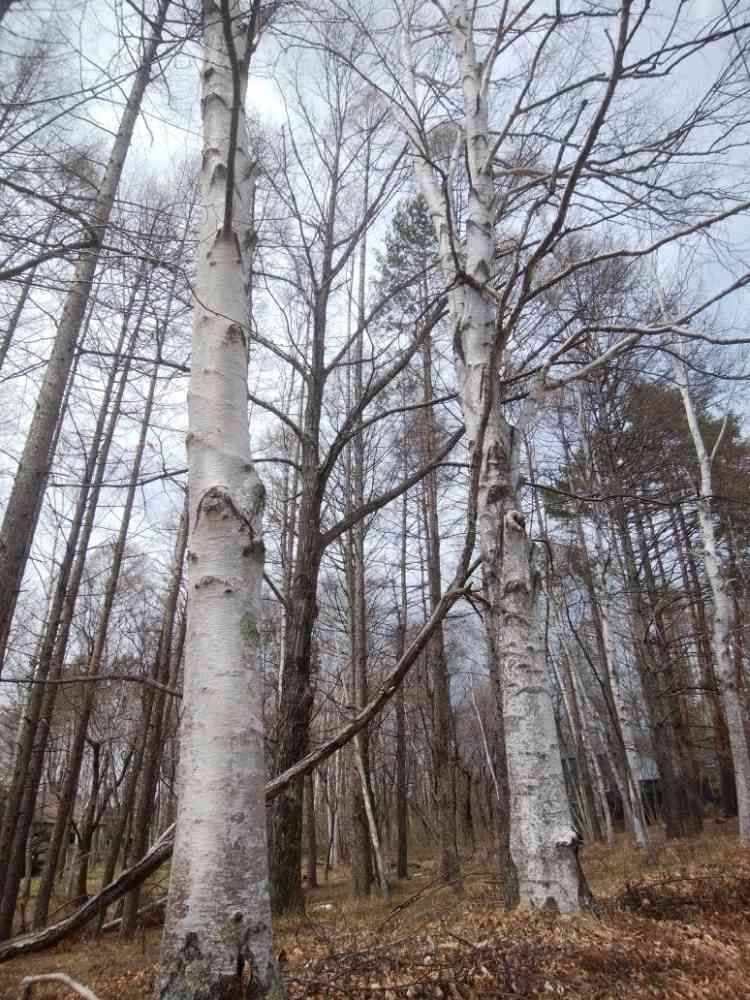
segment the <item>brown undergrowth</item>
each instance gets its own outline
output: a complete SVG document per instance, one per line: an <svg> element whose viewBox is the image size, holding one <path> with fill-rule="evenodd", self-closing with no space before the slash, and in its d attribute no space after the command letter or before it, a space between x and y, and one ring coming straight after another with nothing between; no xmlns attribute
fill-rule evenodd
<svg viewBox="0 0 750 1000"><path fill-rule="evenodd" d="M420 998L568 998L572 1000L746 1000L750 995L750 852L737 846L735 825L710 822L703 837L681 842L657 842L657 864L647 867L641 855L622 839L613 851L596 845L584 851L584 865L601 908L600 916L561 917L549 912L503 912L501 887L494 872L468 859L463 893L437 886L429 861L397 888L389 905L376 898L355 906L341 878L309 893L306 917L277 922L277 941L290 999L346 1000ZM112 934L98 939L84 935L49 952L0 965L0 998L16 1000L24 975L61 970L91 986L103 1000L150 1000L158 956L159 930L153 926L129 943ZM72 1000L72 994L57 986L40 987L36 995L53 1000Z"/></svg>

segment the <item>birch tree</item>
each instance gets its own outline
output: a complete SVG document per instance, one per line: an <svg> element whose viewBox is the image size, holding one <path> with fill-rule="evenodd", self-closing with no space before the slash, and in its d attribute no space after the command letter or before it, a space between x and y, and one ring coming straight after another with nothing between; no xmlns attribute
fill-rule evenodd
<svg viewBox="0 0 750 1000"><path fill-rule="evenodd" d="M251 461L247 405L248 335L248 286L247 249L252 240L254 165L244 118L249 63L262 25L260 3L255 0L248 18L237 0L205 1L204 6L202 80L203 154L201 177L203 215L195 296L187 446L189 470L188 616L180 745L178 814L157 994L163 1000L223 1000L230 992L243 997L277 997L283 995L272 950L264 790L264 757L262 703L257 653L264 554L261 523L265 492Z"/></svg>
<svg viewBox="0 0 750 1000"><path fill-rule="evenodd" d="M719 149L703 140L697 124L725 113L728 96L743 122L747 83L733 52L701 91L673 115L621 132L621 110L655 93L656 82L682 71L687 59L728 37L733 29L726 16L703 22L682 6L668 29L629 0L601 9L585 2L553 9L414 1L391 7L399 30L366 19L354 1L347 8L370 45L359 65L361 74L387 95L411 149L415 181L432 215L453 323L456 379L473 465L473 485L489 607L488 626L498 639L512 804L511 847L518 868L521 903L539 906L552 900L561 910L574 911L580 906L576 838L567 801L553 712L537 630L538 555L529 537L523 507L520 443L551 391L582 377L657 332L658 324L637 324L631 318L579 325L574 318L544 326L544 300L575 274L612 257L628 262L653 253L664 243L689 238L748 210L747 186L717 169L711 181L725 194L727 209L716 213L699 185L690 188L688 162L699 149L710 159ZM572 261L564 259L573 234L606 228L611 217L630 228L610 251L585 253ZM654 240L640 223L644 199L666 234ZM575 351L583 343L591 343L596 357L587 363ZM733 279L712 301L740 286ZM676 187L665 181L665 171L672 170ZM694 213L684 224L687 199ZM508 397L525 401L513 408ZM659 148L659 170L652 155Z"/></svg>

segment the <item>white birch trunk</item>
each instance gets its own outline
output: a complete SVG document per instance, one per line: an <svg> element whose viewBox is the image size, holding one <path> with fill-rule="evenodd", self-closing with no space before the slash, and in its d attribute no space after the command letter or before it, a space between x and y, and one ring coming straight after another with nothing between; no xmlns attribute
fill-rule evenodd
<svg viewBox="0 0 750 1000"><path fill-rule="evenodd" d="M188 446L190 515L188 616L179 769L179 806L157 996L162 1000L223 1000L226 996L271 998L283 996L272 951L266 830L261 680L257 651L264 550L261 536L264 489L252 465L247 412L247 288L246 249L251 237L252 166L248 153L244 114L249 38L236 1L227 10L237 60L231 58L220 10L209 0L204 5L202 205L204 210L194 311ZM239 114L235 164L229 164L232 109L237 101ZM232 165L235 179L233 205L227 221L224 198Z"/></svg>
<svg viewBox="0 0 750 1000"><path fill-rule="evenodd" d="M710 456L707 451L688 385L686 368L683 362L674 360L674 369L700 471L700 492L697 505L698 521L704 560L704 566L712 597L712 649L720 695L725 714L734 769L739 821L739 835L741 843L750 845L750 757L743 712L730 650L731 608L718 551L711 501L713 491L712 478L712 463L721 440L721 432Z"/></svg>
<svg viewBox="0 0 750 1000"><path fill-rule="evenodd" d="M546 666L535 622L537 589L531 547L519 501L520 478L513 429L505 419L497 385L496 306L487 287L495 268L495 202L488 125L487 75L474 50L470 13L465 2L455 2L446 13L452 33L454 55L463 86L463 116L445 186L433 174L429 153L412 121L403 116L402 125L413 150L417 186L428 204L439 245L442 271L447 284L454 285L448 297L454 326L454 357L458 389L470 452L480 465L477 503L479 538L491 609L487 626L493 630L500 663L511 803L511 853L517 869L520 904L530 906L553 905L565 913L579 910L580 869L577 857L577 839L567 798L552 701L546 679ZM448 197L459 155L465 154L470 175L468 201L465 213L466 250L463 265L468 279L457 279L456 254L463 256L460 246L454 246L455 220ZM405 22L402 38L403 85L414 109L419 107L409 27Z"/></svg>

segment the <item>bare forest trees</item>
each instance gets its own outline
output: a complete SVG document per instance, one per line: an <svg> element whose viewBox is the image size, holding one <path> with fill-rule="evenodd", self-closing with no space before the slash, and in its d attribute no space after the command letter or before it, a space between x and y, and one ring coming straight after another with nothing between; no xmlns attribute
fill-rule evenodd
<svg viewBox="0 0 750 1000"><path fill-rule="evenodd" d="M172 854L158 995L165 1000L282 995L270 918L305 908L317 883L346 878L355 896L393 892L429 855L441 884L461 893L476 857L493 857L506 903L576 912L587 903L587 845L630 837L650 862L666 839L695 837L719 815L748 841L748 612L750 608L750 443L734 387L746 377L743 313L748 279L739 248L748 211L746 21L736 1L711 16L683 3L667 19L646 3L484 4L330 2L309 11L295 4L207 0L200 9L154 2L142 15L95 0L104 37L77 54L70 33L44 29L31 1L0 6L0 34L11 58L0 70L0 633L0 959L40 947L93 920L131 936L165 899L146 879ZM653 279L656 257L675 290L668 304ZM81 84L65 89L49 69L58 60ZM200 112L200 150L187 109ZM690 286L672 273L691 260ZM110 99L126 95L119 119Z"/></svg>
<svg viewBox="0 0 750 1000"><path fill-rule="evenodd" d="M82 257L68 293L56 334L24 450L5 510L0 537L0 657L4 657L11 621L39 514L39 508L54 452L53 443L66 387L99 258L98 252L103 242L143 98L156 61L169 0L161 0L154 22L146 26L140 57L128 99L97 195L90 221L86 221L86 241L89 251Z"/></svg>

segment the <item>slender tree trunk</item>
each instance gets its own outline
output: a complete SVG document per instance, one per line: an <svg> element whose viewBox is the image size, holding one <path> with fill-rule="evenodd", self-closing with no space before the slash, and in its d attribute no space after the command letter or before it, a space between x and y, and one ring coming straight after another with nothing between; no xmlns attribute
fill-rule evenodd
<svg viewBox="0 0 750 1000"><path fill-rule="evenodd" d="M359 745L354 741L354 748L356 767L360 783L363 805L365 811L372 855L382 896L387 903L390 898L390 892L385 865L373 803L373 794L368 782L368 775Z"/></svg>
<svg viewBox="0 0 750 1000"><path fill-rule="evenodd" d="M87 884L97 805L101 779L100 770L100 759L101 743L88 741L91 749L91 783L88 799L80 821L79 828L78 844L79 854L77 868L75 875L75 898L79 905L87 900L88 896Z"/></svg>
<svg viewBox="0 0 750 1000"><path fill-rule="evenodd" d="M590 761L595 778L600 810L608 847L614 846L614 831L611 813L603 773L594 746L589 722L592 716L590 704L581 685L574 667L567 656L563 658L567 667L581 728L581 736L585 751Z"/></svg>
<svg viewBox="0 0 750 1000"><path fill-rule="evenodd" d="M673 513L673 525L683 577L683 585L690 596L689 605L695 636L696 654L705 695L709 703L714 732L714 744L719 771L721 809L725 816L737 815L737 804L733 766L729 738L712 657L710 629L707 621L704 600L687 526L682 509L678 506Z"/></svg>
<svg viewBox="0 0 750 1000"><path fill-rule="evenodd" d="M190 512L188 614L180 744L178 813L157 993L159 1000L224 1000L231 995L275 998L283 995L272 947L264 782L265 776L261 668L258 650L264 553L262 525L265 491L252 465L247 414L248 298L247 244L251 234L253 172L245 123L245 93L259 5L255 4L249 28L235 0L223 4L224 15L210 0L204 4L202 81L203 155L201 176L203 213L193 325L188 446Z"/></svg>
<svg viewBox="0 0 750 1000"><path fill-rule="evenodd" d="M0 671L5 653L11 622L33 538L54 454L53 443L57 424L102 244L144 94L152 72L170 0L160 0L151 35L145 45L96 200L90 230L97 244L82 257L75 270L57 331L23 452L0 530Z"/></svg>
<svg viewBox="0 0 750 1000"><path fill-rule="evenodd" d="M311 680L312 634L317 612L316 592L320 563L319 501L316 452L308 446L302 449L303 474L299 516L299 534L290 599L286 612L286 635L276 736L274 771L280 773L303 757L308 749L310 715L313 701L313 690ZM302 807L302 780L292 783L271 807L272 845L270 888L274 912L282 913L302 909L304 902L301 881Z"/></svg>
<svg viewBox="0 0 750 1000"><path fill-rule="evenodd" d="M396 801L397 823L397 878L402 879L408 878L408 798L406 744L406 721L404 684L401 684L395 696L396 728ZM405 492L402 503L400 577L400 596L397 655L400 660L406 646L406 635L408 619L407 572L406 557L408 498Z"/></svg>
<svg viewBox="0 0 750 1000"><path fill-rule="evenodd" d="M305 814L307 854L307 880L308 888L317 888L318 884L317 873L317 843L314 782L312 774L308 774L305 779Z"/></svg>
<svg viewBox="0 0 750 1000"><path fill-rule="evenodd" d="M142 418L139 438L136 448L118 536L113 552L112 561L97 629L85 674L92 682L85 685L82 712L77 724L55 822L47 853L46 861L35 904L33 925L35 929L43 926L46 920L67 819L74 806L90 717L96 700L96 679L100 672L123 560L148 432L159 371L158 362L153 368Z"/></svg>
<svg viewBox="0 0 750 1000"><path fill-rule="evenodd" d="M432 760L437 802L437 826L440 839L439 848L438 873L442 880L457 889L462 888L461 871L457 848L456 805L453 766L455 746L452 739L453 727L450 697L450 681L445 653L442 623L434 632L427 650L432 683ZM441 595L441 563L440 530L438 516L437 471L427 473L421 485L427 551L428 613L433 613ZM432 406L433 397L432 378L432 346L429 337L422 347L423 402L428 405L424 412L424 445L425 459L429 463L435 460L437 449L435 421Z"/></svg>
<svg viewBox="0 0 750 1000"><path fill-rule="evenodd" d="M650 837L640 789L640 759L635 743L632 723L629 717L626 702L626 694L615 644L611 621L612 598L609 592L610 559L605 555L604 542L604 526L600 524L596 529L596 554L595 567L591 565L582 532L579 529L579 541L586 560L591 587L590 594L596 623L601 639L602 664L604 668L611 717L615 731L615 746L617 747L625 794L623 804L629 817L636 844L651 858L653 849Z"/></svg>
<svg viewBox="0 0 750 1000"><path fill-rule="evenodd" d="M149 689L144 714L142 739L144 747L139 789L134 803L130 857L138 859L147 853L149 831L153 820L155 795L162 753L165 716L169 709L166 700L168 696L164 690ZM157 654L153 672L155 679L164 685L168 685L172 658L173 635L176 618L188 532L187 509L182 514L177 537ZM130 936L136 930L140 899L140 885L125 899L121 931L124 936Z"/></svg>
<svg viewBox="0 0 750 1000"><path fill-rule="evenodd" d="M711 589L713 608L712 650L727 727L734 769L738 808L740 842L750 846L750 756L737 679L730 653L731 614L726 582L722 571L716 537L711 498L713 494L712 473L712 462L721 438L708 454L689 390L685 365L675 361L675 372L700 470L700 491L697 508L705 571Z"/></svg>
<svg viewBox="0 0 750 1000"><path fill-rule="evenodd" d="M29 295L33 287L37 268L35 266L28 271L22 284L20 293L0 342L0 371L1 373L17 330ZM57 213L53 213L41 238L41 246L45 245L57 220Z"/></svg>

